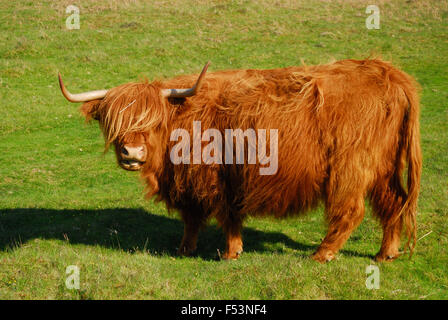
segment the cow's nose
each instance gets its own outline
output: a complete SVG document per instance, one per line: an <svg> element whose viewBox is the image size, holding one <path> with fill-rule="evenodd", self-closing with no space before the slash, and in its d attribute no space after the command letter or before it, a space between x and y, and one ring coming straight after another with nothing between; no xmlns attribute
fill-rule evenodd
<svg viewBox="0 0 448 320"><path fill-rule="evenodd" d="M123 146L121 149L121 151L123 158L129 159L133 159L144 162L145 160L145 151L143 146L131 147L133 146Z"/></svg>

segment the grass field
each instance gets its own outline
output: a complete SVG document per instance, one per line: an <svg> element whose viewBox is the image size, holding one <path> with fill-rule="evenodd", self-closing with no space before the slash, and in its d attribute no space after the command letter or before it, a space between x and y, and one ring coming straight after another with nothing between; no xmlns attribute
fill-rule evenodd
<svg viewBox="0 0 448 320"><path fill-rule="evenodd" d="M0 1L0 299L448 299L448 2L439 0L297 1L288 0L188 1L9 1ZM294 65L326 63L336 59L361 58L379 54L416 78L421 86L421 127L424 162L418 219L418 241L415 253L410 261L406 255L392 263L376 264L373 259L381 244L381 229L368 212L365 219L333 262L321 266L308 258L326 234L322 207L299 219L248 219L243 232L245 251L239 261L216 261L217 249L224 250L224 237L214 221L200 236L197 257L179 258L175 253L183 232L183 225L176 215L169 215L163 205L144 200L142 183L137 174L118 169L113 152L102 155L104 142L96 124L85 124L76 105L70 104L62 96L57 85L57 71L61 72L69 89L74 92L108 88L144 78L153 79L198 72L207 60L213 61L210 70L237 68L270 68ZM369 30L365 27L366 7L374 3L380 8L381 28ZM80 8L80 30L67 30L65 9L70 3ZM380 267L380 290L366 289L366 267L373 264ZM80 290L70 290L65 285L68 265L77 265L80 271Z"/></svg>

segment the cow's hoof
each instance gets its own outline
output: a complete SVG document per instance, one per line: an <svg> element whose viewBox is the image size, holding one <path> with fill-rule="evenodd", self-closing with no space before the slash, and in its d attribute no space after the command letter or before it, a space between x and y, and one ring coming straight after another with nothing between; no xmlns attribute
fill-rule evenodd
<svg viewBox="0 0 448 320"><path fill-rule="evenodd" d="M237 260L242 253L242 251L235 252L233 253L225 252L225 253L221 255L218 249L218 255L220 259L229 261L230 260Z"/></svg>
<svg viewBox="0 0 448 320"><path fill-rule="evenodd" d="M375 261L380 262L391 262L393 261L401 255L403 254L398 252L396 253L384 253L380 252L374 257Z"/></svg>
<svg viewBox="0 0 448 320"><path fill-rule="evenodd" d="M177 250L177 254L180 256L183 256L188 257L194 255L195 249L193 249L182 246Z"/></svg>
<svg viewBox="0 0 448 320"><path fill-rule="evenodd" d="M310 257L314 260L320 263L325 263L335 259L335 256L333 252L329 250L319 250Z"/></svg>

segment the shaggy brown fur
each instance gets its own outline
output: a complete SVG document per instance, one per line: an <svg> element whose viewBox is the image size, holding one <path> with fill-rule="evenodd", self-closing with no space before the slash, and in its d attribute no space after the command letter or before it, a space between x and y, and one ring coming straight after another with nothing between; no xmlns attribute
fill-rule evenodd
<svg viewBox="0 0 448 320"><path fill-rule="evenodd" d="M147 197L156 196L169 207L179 210L186 227L179 252L187 255L195 250L198 233L210 217L215 217L226 234L227 240L225 258L237 258L242 250L241 228L245 216L270 214L279 217L300 213L315 207L320 200L324 201L329 226L327 235L313 256L319 262L330 261L364 218L364 198L369 197L383 228L383 242L377 257L378 261L394 259L398 256L401 232L405 230L411 252L415 244L416 228L416 210L422 162L419 140L419 102L415 82L410 76L381 60L345 60L326 65L265 70L237 70L208 73L201 89L195 96L181 99L165 99L160 93L162 88L190 88L198 76L184 76L164 81L125 84L110 90L104 99L87 102L81 107L85 115L99 120L108 145L114 143L118 151L123 144L139 140L146 144L148 157L141 172L147 184ZM223 132L229 128L278 129L278 170L275 175L259 175L260 164L208 165L203 164L175 165L171 163L169 155L175 142L170 142L170 133L177 128L183 128L192 133L192 121L201 121L202 129L215 128ZM408 165L407 189L403 186L402 176L407 161Z"/></svg>

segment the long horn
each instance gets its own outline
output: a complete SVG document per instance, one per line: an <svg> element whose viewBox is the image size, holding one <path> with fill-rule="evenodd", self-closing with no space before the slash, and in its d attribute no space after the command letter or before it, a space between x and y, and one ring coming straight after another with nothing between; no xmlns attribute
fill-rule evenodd
<svg viewBox="0 0 448 320"><path fill-rule="evenodd" d="M204 77L209 65L211 61L207 62L197 80L195 84L192 88L184 89L162 89L162 96L169 98L180 98L189 97L194 95L200 90Z"/></svg>
<svg viewBox="0 0 448 320"><path fill-rule="evenodd" d="M64 85L61 76L59 72L58 75L59 83L62 93L67 100L71 102L85 102L97 99L101 99L105 97L108 91L109 90L100 90L85 92L77 94L73 94L68 91Z"/></svg>

